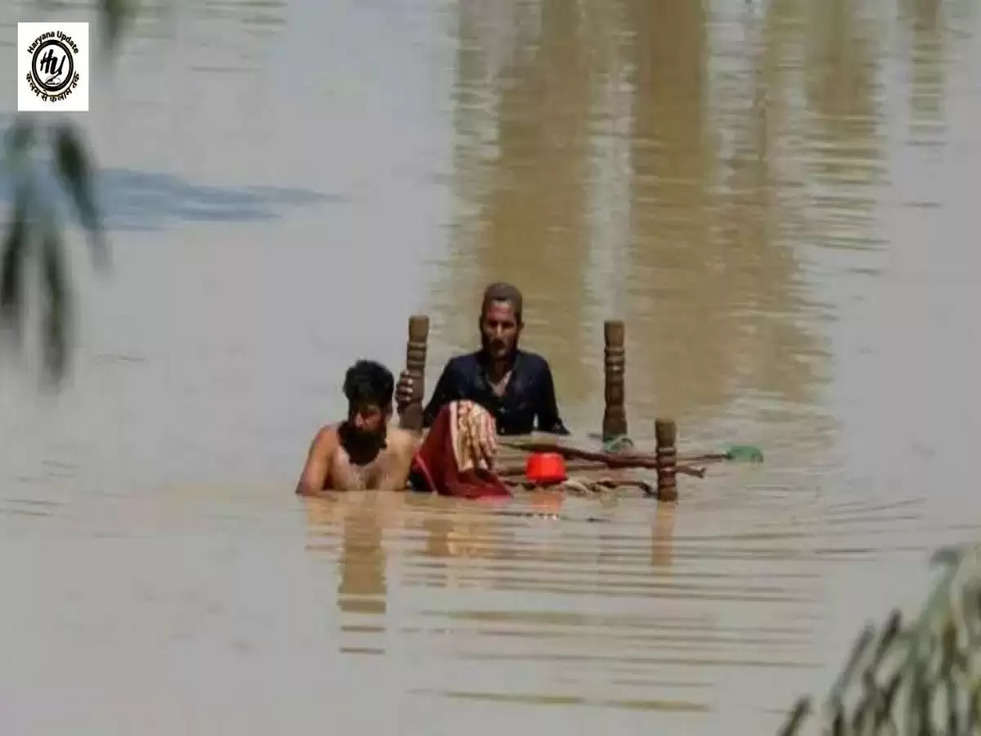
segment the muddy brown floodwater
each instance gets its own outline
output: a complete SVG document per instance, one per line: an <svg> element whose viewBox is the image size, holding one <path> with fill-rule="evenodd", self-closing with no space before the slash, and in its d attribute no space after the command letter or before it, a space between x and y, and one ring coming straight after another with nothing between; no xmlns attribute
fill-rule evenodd
<svg viewBox="0 0 981 736"><path fill-rule="evenodd" d="M972 0L582 0L370 2L162 0L142 5L115 60L92 83L92 114L80 117L97 157L115 265L108 279L95 275L73 233L77 333L72 378L58 395L37 390L35 346L0 356L0 728L5 734L344 733L772 733L798 694L826 689L864 621L923 599L932 549L981 536L975 457L981 445L978 210L981 163L981 18ZM361 355L401 367L408 313L430 314L429 383L449 355L473 347L480 287L496 279L513 280L526 291L525 345L551 359L564 418L580 437L600 429L604 319L627 321L627 414L635 441L650 445L656 414L677 419L681 451L713 451L735 442L762 446L765 465L716 465L703 481L682 476L676 507L634 497L600 500L531 493L504 506L372 493L304 502L291 493L315 428L342 413L342 370ZM11 121L16 20L87 19L83 4L5 3L0 15L0 123Z"/></svg>

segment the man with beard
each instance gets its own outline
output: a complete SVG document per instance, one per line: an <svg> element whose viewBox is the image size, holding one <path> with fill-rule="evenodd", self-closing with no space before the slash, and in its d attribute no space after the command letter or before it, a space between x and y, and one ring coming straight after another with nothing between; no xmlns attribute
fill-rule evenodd
<svg viewBox="0 0 981 736"><path fill-rule="evenodd" d="M494 417L498 434L526 434L535 430L559 434L568 434L557 409L552 375L547 361L538 355L517 349L522 327L522 295L514 285L496 282L486 288L478 323L482 346L478 352L453 358L445 366L423 415L424 426L430 427L443 406L454 400L470 400L485 408ZM412 400L412 376L404 371L400 377L397 394L399 405L403 406Z"/></svg>
<svg viewBox="0 0 981 736"><path fill-rule="evenodd" d="M377 362L362 360L354 364L346 373L343 389L349 403L347 420L337 425L323 426L313 440L296 492L302 495L315 495L324 490L404 490L418 440L415 434L387 425L392 414L393 378L391 372Z"/></svg>

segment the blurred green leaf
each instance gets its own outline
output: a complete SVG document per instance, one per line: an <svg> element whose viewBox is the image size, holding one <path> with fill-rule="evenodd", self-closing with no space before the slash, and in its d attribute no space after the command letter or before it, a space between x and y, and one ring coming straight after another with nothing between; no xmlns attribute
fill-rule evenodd
<svg viewBox="0 0 981 736"><path fill-rule="evenodd" d="M809 698L803 697L798 700L790 714L787 721L778 732L779 736L795 736L804 720L811 710L811 704Z"/></svg>
<svg viewBox="0 0 981 736"><path fill-rule="evenodd" d="M95 202L93 177L92 173L93 169L85 144L75 127L67 122L58 126L55 131L55 157L59 173L62 177L77 209L82 224L88 232L94 260L97 266L104 266L107 262L107 251L103 236L101 217Z"/></svg>
<svg viewBox="0 0 981 736"><path fill-rule="evenodd" d="M0 326L10 328L13 335L19 340L25 303L24 264L31 248L36 247L39 237L43 303L42 322L42 340L45 366L50 378L60 382L68 367L68 349L70 334L69 284L60 224L52 210L39 211L38 202L23 194L30 186L31 170L23 165L27 153L38 140L38 126L33 117L18 114L6 135L4 164L12 175L15 198L12 216L0 248ZM51 141L56 171L72 200L81 222L88 234L92 257L97 268L109 264L101 217L96 201L93 173L95 169L84 140L77 127L67 122L53 125ZM128 19L136 6L137 0L97 0L102 19L104 47L107 53L113 52ZM65 3L37 0L38 5L49 10L63 7Z"/></svg>
<svg viewBox="0 0 981 736"><path fill-rule="evenodd" d="M101 6L104 26L106 35L104 40L107 50L112 51L115 47L120 37L125 23L132 9L132 2L125 0L101 0Z"/></svg>
<svg viewBox="0 0 981 736"><path fill-rule="evenodd" d="M27 228L23 208L19 202L15 206L13 219L3 244L0 266L0 325L10 328L13 335L19 338L21 325L21 316L23 305L23 264L27 246Z"/></svg>
<svg viewBox="0 0 981 736"><path fill-rule="evenodd" d="M14 155L22 153L33 143L36 137L35 132L35 128L32 118L17 118L6 134L8 153Z"/></svg>
<svg viewBox="0 0 981 736"><path fill-rule="evenodd" d="M948 566L956 565L964 556L964 547L943 547L935 551L932 556L930 561L932 565L943 566Z"/></svg>
<svg viewBox="0 0 981 736"><path fill-rule="evenodd" d="M45 305L42 319L44 362L51 378L58 383L64 376L67 369L69 320L68 285L61 236L57 228L51 228L44 238L42 252L42 268L45 296Z"/></svg>

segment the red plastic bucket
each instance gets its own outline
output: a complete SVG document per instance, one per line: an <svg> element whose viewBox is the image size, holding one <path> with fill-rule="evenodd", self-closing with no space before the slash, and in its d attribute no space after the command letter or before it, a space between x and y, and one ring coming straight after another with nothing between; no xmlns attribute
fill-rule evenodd
<svg viewBox="0 0 981 736"><path fill-rule="evenodd" d="M531 453L526 462L526 476L532 482L545 485L562 482L566 479L566 470L563 457L557 453Z"/></svg>

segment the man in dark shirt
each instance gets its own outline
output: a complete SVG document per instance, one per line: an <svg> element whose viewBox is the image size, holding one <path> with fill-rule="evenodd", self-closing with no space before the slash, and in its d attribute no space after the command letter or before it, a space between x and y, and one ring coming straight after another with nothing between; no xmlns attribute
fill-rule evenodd
<svg viewBox="0 0 981 736"><path fill-rule="evenodd" d="M446 364L424 413L424 426L430 426L441 408L451 401L466 399L480 404L494 416L499 434L526 434L536 430L558 434L569 434L558 413L551 371L547 361L538 355L517 349L522 326L522 294L511 284L497 283L489 286L485 291L479 323L482 349L474 353L453 358ZM412 396L412 377L403 371L398 384L398 399L401 406L408 403Z"/></svg>

